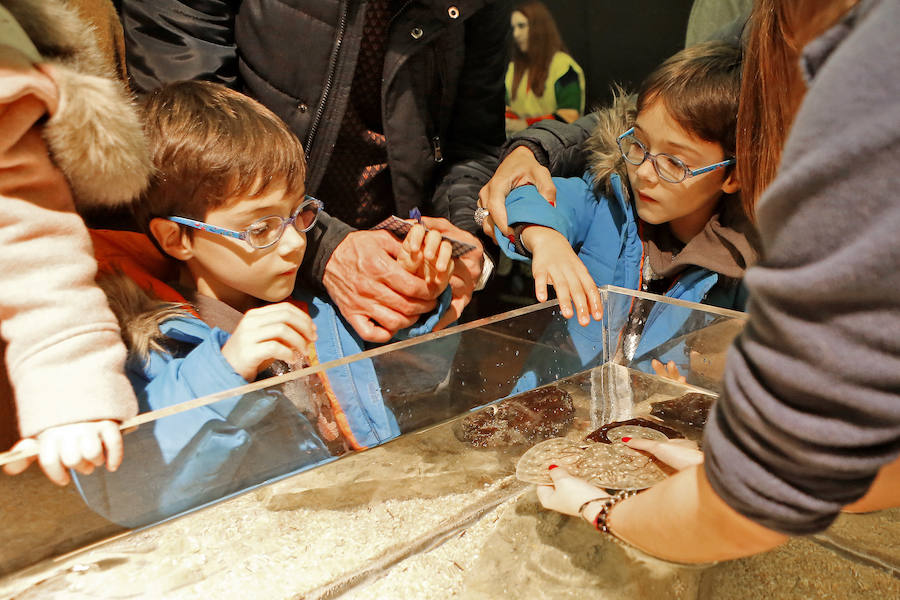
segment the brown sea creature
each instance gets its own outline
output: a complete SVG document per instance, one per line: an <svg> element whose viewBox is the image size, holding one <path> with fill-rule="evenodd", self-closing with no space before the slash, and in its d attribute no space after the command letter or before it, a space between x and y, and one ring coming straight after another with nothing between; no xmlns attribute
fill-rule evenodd
<svg viewBox="0 0 900 600"><path fill-rule="evenodd" d="M675 422L702 429L706 424L710 410L716 399L713 395L697 393L687 393L675 399L651 403L651 415L655 416L668 422Z"/></svg>
<svg viewBox="0 0 900 600"><path fill-rule="evenodd" d="M533 443L542 440L563 435L573 422L575 409L573 401L569 393L556 386L550 386L533 390L499 402L463 419L457 436L476 447L494 448Z"/></svg>

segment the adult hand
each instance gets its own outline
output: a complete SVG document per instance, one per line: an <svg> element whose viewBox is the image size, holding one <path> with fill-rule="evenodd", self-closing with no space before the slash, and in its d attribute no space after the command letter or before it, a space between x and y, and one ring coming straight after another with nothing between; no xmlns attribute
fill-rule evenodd
<svg viewBox="0 0 900 600"><path fill-rule="evenodd" d="M425 281L406 271L397 260L402 251L402 244L389 232L382 230L370 231L357 231L349 234L335 249L325 268L323 283L331 299L337 306L343 316L363 339L372 342L388 342L399 330L415 324L421 314L432 310L436 302Z"/></svg>
<svg viewBox="0 0 900 600"><path fill-rule="evenodd" d="M521 146L514 149L500 164L492 177L479 192L478 206L489 210L489 215L483 222L482 227L485 234L494 240L494 224L506 237L512 233L507 221L507 215L505 203L506 197L514 187L531 184L536 186L537 190L551 205L556 206L556 189L552 181L549 170L541 165L527 147Z"/></svg>
<svg viewBox="0 0 900 600"><path fill-rule="evenodd" d="M622 438L622 442L630 448L651 454L677 471L690 467L702 464L704 460L704 456L694 441L683 439L678 439L662 441L638 438Z"/></svg>
<svg viewBox="0 0 900 600"><path fill-rule="evenodd" d="M67 469L71 468L83 474L91 474L95 467L102 466L105 462L110 473L117 470L123 460L123 443L118 424L110 420L84 422L53 427L42 432L35 438L26 438L18 442L11 450L27 453L38 452L38 456L24 459L5 465L2 470L10 475L16 475L27 469L36 457L45 474L54 484L65 486L70 480Z"/></svg>
<svg viewBox="0 0 900 600"><path fill-rule="evenodd" d="M562 467L555 468L551 467L550 474L553 484L537 486L537 495L542 505L546 508L569 515L583 517L587 516L579 513L579 509L592 500L603 500L609 496L605 491L579 478L572 476ZM650 453L677 471L698 465L703 462L703 454L697 448L696 443L688 440L671 440L663 442L659 441L626 437L621 439L624 444L633 449ZM589 510L585 512L596 514L596 510Z"/></svg>
<svg viewBox="0 0 900 600"><path fill-rule="evenodd" d="M247 381L255 381L259 371L273 360L281 360L289 364L297 362L298 358L306 353L309 343L316 339L316 329L309 315L296 306L287 302L282 302L247 311L238 324L233 333L221 349L221 353L236 372Z"/></svg>
<svg viewBox="0 0 900 600"><path fill-rule="evenodd" d="M567 319L576 314L581 325L585 326L589 324L591 317L598 321L602 319L602 301L596 284L585 266L575 253L566 237L551 228L540 226L529 226L522 231L521 238L523 243L533 254L532 269L535 285L535 294L538 301L543 302L547 300L547 283L553 284L557 295L561 313ZM573 303L575 308L574 314L572 307Z"/></svg>
<svg viewBox="0 0 900 600"><path fill-rule="evenodd" d="M587 502L594 500L600 500L610 497L604 490L570 474L562 467L551 466L550 475L553 482L551 485L538 485L536 490L539 501L545 508L569 515L580 517L579 509Z"/></svg>
<svg viewBox="0 0 900 600"><path fill-rule="evenodd" d="M474 245L475 249L454 260L454 267L450 282L453 297L449 308L434 327L434 331L439 331L457 320L465 307L471 300L475 284L480 276L484 261L484 253L482 244L475 236L455 226L446 219L438 218L423 217L423 223L429 228L458 241Z"/></svg>

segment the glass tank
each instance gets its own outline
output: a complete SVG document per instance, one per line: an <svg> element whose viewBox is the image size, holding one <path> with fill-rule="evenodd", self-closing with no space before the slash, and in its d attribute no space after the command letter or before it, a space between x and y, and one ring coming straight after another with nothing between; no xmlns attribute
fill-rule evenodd
<svg viewBox="0 0 900 600"><path fill-rule="evenodd" d="M515 477L517 460L531 447L552 437L578 441L613 422L653 423L698 440L706 413L720 391L726 349L745 324L745 314L612 287L603 287L604 320L584 327L562 317L554 300L260 381L139 416L127 425L124 465L114 474L101 469L88 476L74 475L75 485L56 489L33 466L25 475L0 478L3 511L0 526L0 595L73 591L101 595L183 594L187 597L209 597L250 585L264 597L327 596L382 573L406 558L439 545L532 488ZM239 563L250 565L239 573L226 566Z"/></svg>

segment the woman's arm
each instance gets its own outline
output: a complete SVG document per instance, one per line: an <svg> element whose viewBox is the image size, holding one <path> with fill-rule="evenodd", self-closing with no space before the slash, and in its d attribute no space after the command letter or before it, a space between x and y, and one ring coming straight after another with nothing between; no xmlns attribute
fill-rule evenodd
<svg viewBox="0 0 900 600"><path fill-rule="evenodd" d="M645 491L616 505L610 512L607 522L613 534L644 552L663 559L681 563L703 563L739 558L768 550L786 542L789 537L763 527L737 513L718 497L709 484L702 467L696 466L680 472ZM584 510L585 518L595 518L600 504L594 504Z"/></svg>
<svg viewBox="0 0 900 600"><path fill-rule="evenodd" d="M868 492L859 500L844 507L844 512L857 513L867 512L900 506L900 458L881 468Z"/></svg>

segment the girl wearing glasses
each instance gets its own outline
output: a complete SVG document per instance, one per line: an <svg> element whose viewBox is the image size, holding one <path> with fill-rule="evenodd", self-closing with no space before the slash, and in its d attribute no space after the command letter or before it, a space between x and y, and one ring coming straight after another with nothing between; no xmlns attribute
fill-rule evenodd
<svg viewBox="0 0 900 600"><path fill-rule="evenodd" d="M498 244L512 258L532 261L538 301L547 299L547 284L553 284L564 316L573 316L572 303L582 326L602 315L597 285L613 284L741 310L745 302L740 283L745 270L757 257L751 226L741 206L734 166L737 104L740 86L740 50L720 42L711 42L686 49L668 60L645 81L636 101L620 97L612 108L599 113L599 125L588 142L591 165L582 178L555 178L557 207L550 206L532 185L514 189L507 198L508 221L515 232L508 238L497 234Z"/></svg>
<svg viewBox="0 0 900 600"><path fill-rule="evenodd" d="M668 60L646 79L635 101L621 96L610 109L598 113L598 125L587 144L589 167L582 177L552 179L557 188L556 205L549 204L533 185L515 188L506 198L506 212L513 233L505 238L497 228L493 234L502 250L513 259L531 261L538 301L547 300L547 284L554 286L569 338L578 353L569 359L555 358L555 365L567 372L593 363L603 350L601 327L590 320L603 317L598 286L609 284L742 311L746 297L741 283L745 269L757 259L753 229L741 205L734 163L737 106L740 88L740 50L722 42L711 42L686 49ZM616 352L618 362L669 376L702 379L708 369L718 369L718 363L691 371L690 355L681 344L665 349L659 345L675 335L684 316L653 313L649 302L636 302ZM539 352L530 358L528 365L544 364L539 368L525 367L514 392L545 383L553 376Z"/></svg>

